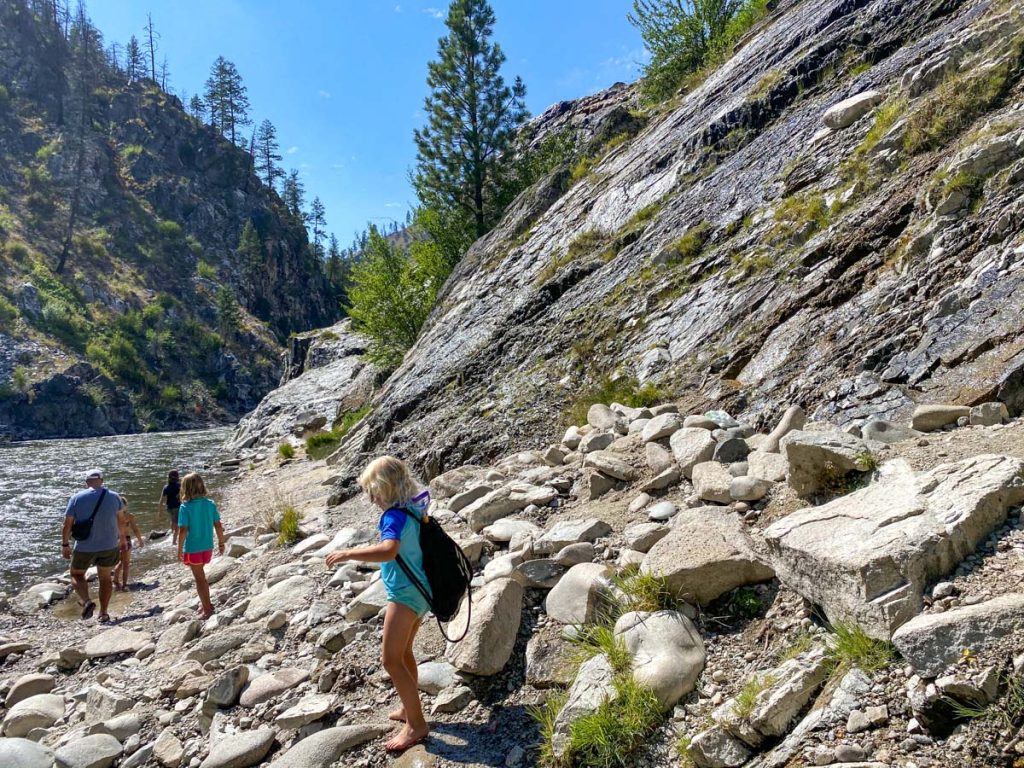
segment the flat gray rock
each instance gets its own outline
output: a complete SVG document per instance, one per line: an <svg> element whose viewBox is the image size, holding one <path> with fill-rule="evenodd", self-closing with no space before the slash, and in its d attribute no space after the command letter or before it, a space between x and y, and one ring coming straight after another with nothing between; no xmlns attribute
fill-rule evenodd
<svg viewBox="0 0 1024 768"><path fill-rule="evenodd" d="M220 737L213 744L207 757L202 762L200 768L248 768L261 762L269 751L274 742L275 732L272 728L261 728L257 730L245 731L232 735Z"/></svg>
<svg viewBox="0 0 1024 768"><path fill-rule="evenodd" d="M113 627L86 641L83 651L87 658L97 658L133 654L150 644L151 638L147 633L132 631L118 627Z"/></svg>
<svg viewBox="0 0 1024 768"><path fill-rule="evenodd" d="M271 763L274 768L329 768L337 762L346 751L379 737L392 730L393 726L389 724L362 724L343 726L325 729L302 739Z"/></svg>
<svg viewBox="0 0 1024 768"><path fill-rule="evenodd" d="M930 581L952 571L988 534L1006 520L1008 509L1024 502L1024 460L1010 456L979 455L917 475L901 459L886 463L870 486L820 506L799 510L769 526L764 532L770 559L781 582L823 610L830 621L853 621L873 637L888 640L896 629L922 611L924 586Z"/></svg>
<svg viewBox="0 0 1024 768"><path fill-rule="evenodd" d="M292 668L283 668L260 676L251 681L243 691L239 699L239 704L244 707L252 707L265 702L305 681L309 678L309 673L306 669Z"/></svg>
<svg viewBox="0 0 1024 768"><path fill-rule="evenodd" d="M54 763L54 756L50 749L33 741L22 738L0 738L0 766L7 768L52 768Z"/></svg>
<svg viewBox="0 0 1024 768"><path fill-rule="evenodd" d="M569 545L584 542L592 542L601 537L608 535L611 531L611 526L605 522L596 518L589 518L581 520L566 520L558 522L534 541L534 552L541 555L554 553Z"/></svg>
<svg viewBox="0 0 1024 768"><path fill-rule="evenodd" d="M434 661L418 664L418 685L419 689L431 695L435 695L444 689L456 685L458 681L457 669L451 664L444 661Z"/></svg>
<svg viewBox="0 0 1024 768"><path fill-rule="evenodd" d="M73 740L55 751L56 764L58 768L109 768L122 753L122 746L118 740L112 736L105 734L97 734Z"/></svg>
<svg viewBox="0 0 1024 768"><path fill-rule="evenodd" d="M935 677L941 674L947 666L961 658L964 649L978 655L1000 638L1013 634L1019 636L1024 629L1024 594L1010 593L978 604L953 608L941 613L921 614L912 619L895 631L892 642L917 673L925 677Z"/></svg>
<svg viewBox="0 0 1024 768"><path fill-rule="evenodd" d="M294 611L301 607L312 597L316 584L312 577L301 575L295 575L256 595L251 598L245 612L245 618L249 621L254 621L280 610L289 611Z"/></svg>

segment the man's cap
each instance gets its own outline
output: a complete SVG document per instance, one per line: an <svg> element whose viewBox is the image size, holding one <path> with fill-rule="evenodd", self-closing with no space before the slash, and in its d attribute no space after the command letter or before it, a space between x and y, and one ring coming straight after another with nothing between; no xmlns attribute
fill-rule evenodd
<svg viewBox="0 0 1024 768"><path fill-rule="evenodd" d="M85 480L103 479L103 470L96 468L88 470L85 474Z"/></svg>

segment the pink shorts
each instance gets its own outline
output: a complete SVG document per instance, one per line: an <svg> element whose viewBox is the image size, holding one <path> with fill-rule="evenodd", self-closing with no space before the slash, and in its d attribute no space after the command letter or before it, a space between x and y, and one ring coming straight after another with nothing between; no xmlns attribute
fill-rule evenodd
<svg viewBox="0 0 1024 768"><path fill-rule="evenodd" d="M209 564L212 559L212 550L189 553L183 553L182 562L186 565L202 565Z"/></svg>

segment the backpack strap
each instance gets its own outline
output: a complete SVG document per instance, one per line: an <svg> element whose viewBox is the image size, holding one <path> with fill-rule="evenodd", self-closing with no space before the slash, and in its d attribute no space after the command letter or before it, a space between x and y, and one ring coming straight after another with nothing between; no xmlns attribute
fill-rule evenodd
<svg viewBox="0 0 1024 768"><path fill-rule="evenodd" d="M94 518L98 511L107 493L107 489L102 487L101 493L95 504L92 513L89 518L86 519L85 522L91 522Z"/></svg>

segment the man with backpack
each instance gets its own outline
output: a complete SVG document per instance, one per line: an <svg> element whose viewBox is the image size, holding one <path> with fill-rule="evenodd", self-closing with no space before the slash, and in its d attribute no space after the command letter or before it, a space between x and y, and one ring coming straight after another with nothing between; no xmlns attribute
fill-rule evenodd
<svg viewBox="0 0 1024 768"><path fill-rule="evenodd" d="M90 598L86 573L93 564L97 567L99 585L100 623L110 623L108 608L113 589L112 570L120 560L120 531L125 522L122 501L119 495L103 487L103 470L93 469L85 473L86 489L72 496L67 505L62 533L61 556L70 560L70 574L74 589L83 607L81 615L83 619L91 618L97 606Z"/></svg>

